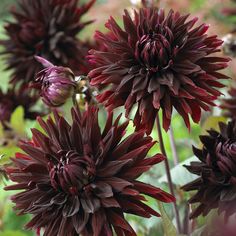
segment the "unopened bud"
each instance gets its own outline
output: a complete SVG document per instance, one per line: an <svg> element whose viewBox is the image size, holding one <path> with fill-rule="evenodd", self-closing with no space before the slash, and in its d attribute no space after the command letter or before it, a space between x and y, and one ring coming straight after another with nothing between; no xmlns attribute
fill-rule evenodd
<svg viewBox="0 0 236 236"><path fill-rule="evenodd" d="M70 68L59 66L55 66L43 58L37 56L36 59L38 61L46 68L44 69L38 73L37 73L35 81L32 87L34 87L41 90L40 94L44 103L51 107L56 107L60 106L64 104L68 98L72 97L75 91L76 87L75 77L73 73Z"/></svg>

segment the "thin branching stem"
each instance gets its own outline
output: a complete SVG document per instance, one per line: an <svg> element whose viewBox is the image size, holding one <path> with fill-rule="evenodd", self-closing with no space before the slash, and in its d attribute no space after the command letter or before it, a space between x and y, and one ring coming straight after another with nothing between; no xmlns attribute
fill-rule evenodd
<svg viewBox="0 0 236 236"><path fill-rule="evenodd" d="M177 151L175 140L173 130L171 126L170 125L169 136L171 147L173 158L173 159L175 166L179 164L179 157Z"/></svg>
<svg viewBox="0 0 236 236"><path fill-rule="evenodd" d="M166 152L163 140L162 131L161 125L160 124L159 115L157 115L156 121L157 125L157 129L158 133L160 147L162 154L166 157L165 160L165 166L168 183L170 191L173 196L175 196L173 183L172 180L171 176L169 163ZM178 233L182 232L181 231L181 226L179 213L176 202L173 203L174 207L174 211L176 219Z"/></svg>

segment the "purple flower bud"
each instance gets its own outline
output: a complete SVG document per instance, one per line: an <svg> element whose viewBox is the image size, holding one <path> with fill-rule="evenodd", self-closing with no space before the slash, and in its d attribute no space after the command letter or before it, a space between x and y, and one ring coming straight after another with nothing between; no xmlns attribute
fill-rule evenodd
<svg viewBox="0 0 236 236"><path fill-rule="evenodd" d="M68 98L72 97L75 91L76 87L75 77L73 73L69 68L60 66L55 66L51 63L45 59L40 57L36 56L36 60L40 62L45 68L38 73L37 73L36 77L35 82L32 87L36 88L41 90L40 94L44 103L51 107L56 107L60 106L64 104Z"/></svg>

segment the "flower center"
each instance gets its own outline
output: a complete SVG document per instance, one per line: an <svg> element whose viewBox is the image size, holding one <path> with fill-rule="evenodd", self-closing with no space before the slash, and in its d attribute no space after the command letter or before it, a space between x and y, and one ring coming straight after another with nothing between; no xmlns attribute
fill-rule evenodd
<svg viewBox="0 0 236 236"><path fill-rule="evenodd" d="M143 64L149 72L156 72L167 69L171 65L173 64L173 58L176 54L178 50L178 45L174 46L174 39L172 31L167 27L163 27L163 25L156 25L155 30L151 30L147 33L142 36L136 44L135 52L135 56L137 60Z"/></svg>
<svg viewBox="0 0 236 236"><path fill-rule="evenodd" d="M151 33L143 35L137 43L136 46L135 55L136 59L140 61L147 69L149 71L153 72L157 72L163 69L168 68L171 63L172 65L172 60L170 60L171 54L171 46L169 41L165 36L165 34L157 33L153 32L155 33Z"/></svg>
<svg viewBox="0 0 236 236"><path fill-rule="evenodd" d="M231 158L235 158L235 162L236 160L236 142L231 141L233 140L229 140L225 142L222 146L221 152L222 154Z"/></svg>
<svg viewBox="0 0 236 236"><path fill-rule="evenodd" d="M95 165L91 157L87 156L81 156L75 151L72 150L68 152L63 151L59 151L58 154L60 157L59 161L56 162L50 161L48 165L49 167L50 177L52 186L57 190L60 190L73 195L77 195L84 191L89 184L93 181L95 174Z"/></svg>
<svg viewBox="0 0 236 236"><path fill-rule="evenodd" d="M235 142L232 140L226 140L228 141L218 143L218 144L215 151L216 151L216 159L215 166L216 170L219 170L222 174L223 172L225 179L227 175L229 177L235 174L235 167L234 163L236 162L236 142ZM227 180L229 179L228 177Z"/></svg>

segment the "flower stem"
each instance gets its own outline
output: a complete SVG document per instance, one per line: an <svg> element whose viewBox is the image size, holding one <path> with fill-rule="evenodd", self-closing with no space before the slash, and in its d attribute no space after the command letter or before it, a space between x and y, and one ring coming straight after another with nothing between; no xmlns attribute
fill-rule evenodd
<svg viewBox="0 0 236 236"><path fill-rule="evenodd" d="M179 159L176 147L176 143L175 142L173 130L171 126L170 125L169 135L171 147L173 158L175 166L179 164Z"/></svg>
<svg viewBox="0 0 236 236"><path fill-rule="evenodd" d="M158 114L156 119L158 135L159 139L160 147L162 154L166 157L164 163L165 161L165 166L168 183L170 191L173 196L175 196L174 192L174 188L171 177L170 168L166 152L163 140L162 131L159 118L159 116ZM181 230L180 218L176 202L174 202L174 209L176 220L178 233L179 232L180 234Z"/></svg>

